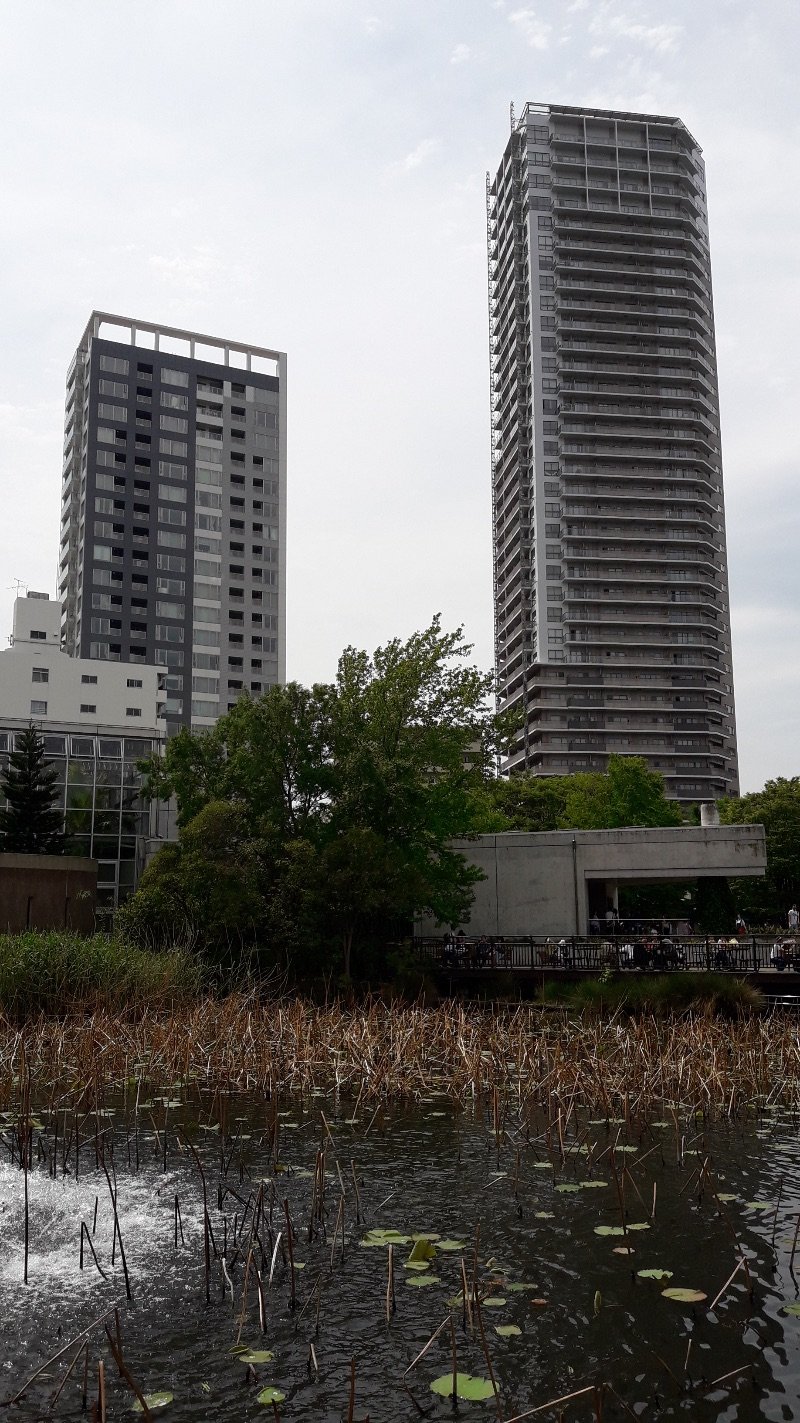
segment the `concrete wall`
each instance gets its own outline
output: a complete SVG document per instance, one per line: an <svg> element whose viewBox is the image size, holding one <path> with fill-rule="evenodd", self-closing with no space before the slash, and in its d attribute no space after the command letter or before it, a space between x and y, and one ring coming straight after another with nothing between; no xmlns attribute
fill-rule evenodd
<svg viewBox="0 0 800 1423"><path fill-rule="evenodd" d="M730 826L515 833L480 836L471 841L453 841L452 846L483 871L485 878L476 885L471 918L462 926L470 934L505 935L559 935L584 934L588 931L588 892L590 882L603 882L612 896L616 884L665 880L686 881L704 877L763 875L766 869L766 852L763 826ZM417 932L423 935L443 932L431 919L420 921Z"/></svg>
<svg viewBox="0 0 800 1423"><path fill-rule="evenodd" d="M86 934L94 932L97 891L97 861L78 857L0 854L0 933L22 932L26 929L65 929Z"/></svg>

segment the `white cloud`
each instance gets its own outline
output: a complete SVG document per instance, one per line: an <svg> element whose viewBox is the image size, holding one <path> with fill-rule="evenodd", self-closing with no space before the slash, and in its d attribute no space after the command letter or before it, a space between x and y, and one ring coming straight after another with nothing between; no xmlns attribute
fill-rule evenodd
<svg viewBox="0 0 800 1423"><path fill-rule="evenodd" d="M589 57L594 60L600 59L609 53L609 46L605 45L596 45L591 48L589 52Z"/></svg>
<svg viewBox="0 0 800 1423"><path fill-rule="evenodd" d="M574 13L586 10L588 8L589 0L573 0L567 7L568 13Z"/></svg>
<svg viewBox="0 0 800 1423"><path fill-rule="evenodd" d="M411 171L419 167L430 158L440 145L440 139L427 138L420 141L400 162L397 166L404 171Z"/></svg>
<svg viewBox="0 0 800 1423"><path fill-rule="evenodd" d="M378 33L381 28L381 21L378 16L372 15L364 17L363 24L364 29L368 35L372 36Z"/></svg>
<svg viewBox="0 0 800 1423"><path fill-rule="evenodd" d="M151 254L148 260L148 265L167 282L181 286L184 291L197 294L206 292L209 288L211 279L220 269L219 259L210 247L199 245L173 255Z"/></svg>
<svg viewBox="0 0 800 1423"><path fill-rule="evenodd" d="M548 48L553 25L539 19L532 8L513 11L509 17L510 22L517 26L530 46L535 49L542 50Z"/></svg>
<svg viewBox="0 0 800 1423"><path fill-rule="evenodd" d="M468 45L464 43L459 43L453 50L450 57L450 63L454 65L459 65L467 61L471 55L471 51Z"/></svg>
<svg viewBox="0 0 800 1423"><path fill-rule="evenodd" d="M659 53L675 52L683 32L683 25L664 23L651 25L632 18L625 11L619 11L615 0L602 0L599 9L589 23L589 33L598 37L601 41L628 40Z"/></svg>

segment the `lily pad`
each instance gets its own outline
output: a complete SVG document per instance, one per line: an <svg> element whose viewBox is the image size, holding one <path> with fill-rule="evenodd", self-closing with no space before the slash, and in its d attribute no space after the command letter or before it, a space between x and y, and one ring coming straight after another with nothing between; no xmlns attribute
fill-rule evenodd
<svg viewBox="0 0 800 1423"><path fill-rule="evenodd" d="M532 1164L534 1169L545 1170L554 1170L552 1163L548 1161L538 1161L533 1163Z"/></svg>
<svg viewBox="0 0 800 1423"><path fill-rule="evenodd" d="M581 1189L598 1189L607 1187L608 1183L601 1180L593 1179L584 1181L581 1185Z"/></svg>
<svg viewBox="0 0 800 1423"><path fill-rule="evenodd" d="M390 1244L403 1245L411 1243L411 1237L394 1230L383 1230L377 1229L370 1229L360 1243L365 1247L385 1247Z"/></svg>
<svg viewBox="0 0 800 1423"><path fill-rule="evenodd" d="M267 1405L280 1403L285 1400L285 1394L278 1389L274 1385L269 1385L260 1391L257 1397L257 1402Z"/></svg>
<svg viewBox="0 0 800 1423"><path fill-rule="evenodd" d="M746 1202L747 1208L762 1212L772 1209L772 1203L757 1200Z"/></svg>
<svg viewBox="0 0 800 1423"><path fill-rule="evenodd" d="M621 1236L625 1233L621 1226L615 1226L601 1225L594 1227L594 1232L600 1236Z"/></svg>
<svg viewBox="0 0 800 1423"><path fill-rule="evenodd" d="M789 1303L785 1303L781 1307L785 1314L795 1316L800 1316L800 1302L793 1302Z"/></svg>
<svg viewBox="0 0 800 1423"><path fill-rule="evenodd" d="M438 1283L440 1278L429 1274L416 1274L406 1280L405 1282L407 1286L422 1287Z"/></svg>
<svg viewBox="0 0 800 1423"><path fill-rule="evenodd" d="M718 1200L724 1203L735 1201L737 1197L735 1193L725 1192L718 1192L717 1195Z"/></svg>
<svg viewBox="0 0 800 1423"><path fill-rule="evenodd" d="M672 1278L674 1272L666 1269L651 1268L637 1270L637 1275L643 1279L666 1280Z"/></svg>
<svg viewBox="0 0 800 1423"><path fill-rule="evenodd" d="M409 1259L404 1262L403 1261L405 1270L425 1272L429 1269L429 1260L414 1261Z"/></svg>
<svg viewBox="0 0 800 1423"><path fill-rule="evenodd" d="M436 1257L436 1247L425 1237L421 1237L415 1241L407 1262L409 1264L424 1263Z"/></svg>
<svg viewBox="0 0 800 1423"><path fill-rule="evenodd" d="M631 1247L626 1245L624 1246L619 1246L613 1247L613 1252L625 1256L632 1256L636 1251Z"/></svg>
<svg viewBox="0 0 800 1423"><path fill-rule="evenodd" d="M506 1285L507 1292L520 1292L534 1290L540 1287L534 1284L518 1282Z"/></svg>
<svg viewBox="0 0 800 1423"><path fill-rule="evenodd" d="M494 1387L490 1379L473 1376L467 1374L457 1373L455 1377L455 1389L457 1398L467 1401L481 1401L494 1396ZM451 1372L433 1380L430 1386L432 1391L441 1396L447 1398L452 1397L453 1389L453 1376Z"/></svg>
<svg viewBox="0 0 800 1423"><path fill-rule="evenodd" d="M261 1365L274 1360L274 1354L271 1350L249 1349L244 1352L239 1354L239 1362L249 1365Z"/></svg>
<svg viewBox="0 0 800 1423"><path fill-rule="evenodd" d="M436 1243L441 1239L440 1234L433 1232L415 1232L411 1234L411 1240L415 1242L421 1240L425 1240L432 1243Z"/></svg>
<svg viewBox="0 0 800 1423"><path fill-rule="evenodd" d="M627 1224L627 1232L648 1230L651 1228L649 1222L633 1222Z"/></svg>
<svg viewBox="0 0 800 1423"><path fill-rule="evenodd" d="M509 1337L518 1336L522 1334L521 1328L515 1324L504 1324L495 1326L495 1332L501 1337Z"/></svg>
<svg viewBox="0 0 800 1423"><path fill-rule="evenodd" d="M708 1297L705 1293L695 1289L680 1287L670 1287L662 1291L663 1296L675 1301L685 1303L694 1303L703 1301Z"/></svg>
<svg viewBox="0 0 800 1423"><path fill-rule="evenodd" d="M563 1183L556 1186L555 1191L562 1193L579 1193L582 1187L578 1184Z"/></svg>
<svg viewBox="0 0 800 1423"><path fill-rule="evenodd" d="M452 1239L446 1239L436 1241L436 1249L440 1251L451 1252L458 1252L466 1249L466 1243Z"/></svg>
<svg viewBox="0 0 800 1423"><path fill-rule="evenodd" d="M165 1407L173 1401L174 1397L173 1393L164 1391L144 1395L145 1402L149 1410L156 1410ZM144 1412L141 1402L137 1399L133 1406L133 1411L140 1413Z"/></svg>
<svg viewBox="0 0 800 1423"><path fill-rule="evenodd" d="M554 1212L546 1211L536 1211L535 1214L535 1218L540 1219L551 1219L555 1218Z"/></svg>
<svg viewBox="0 0 800 1423"><path fill-rule="evenodd" d="M482 1306L490 1308L499 1308L505 1306L507 1302L505 1298L498 1296L490 1296L482 1301Z"/></svg>

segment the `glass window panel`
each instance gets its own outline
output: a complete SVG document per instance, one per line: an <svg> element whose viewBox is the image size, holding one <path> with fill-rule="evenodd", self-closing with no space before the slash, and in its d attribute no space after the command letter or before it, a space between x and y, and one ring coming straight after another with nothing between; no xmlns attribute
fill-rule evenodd
<svg viewBox="0 0 800 1423"><path fill-rule="evenodd" d="M73 758L68 762L68 779L70 783L91 787L94 777L94 760L77 759Z"/></svg>
<svg viewBox="0 0 800 1423"><path fill-rule="evenodd" d="M116 871L117 867L115 862L101 862L98 866L98 886L102 885L113 884L116 882Z"/></svg>
<svg viewBox="0 0 800 1423"><path fill-rule="evenodd" d="M93 803L93 788L90 786L70 785L67 791L66 802L68 810L76 810L91 811Z"/></svg>
<svg viewBox="0 0 800 1423"><path fill-rule="evenodd" d="M92 814L91 809L68 808L65 817L65 823L66 833L70 836L81 836L88 837L91 833L91 824Z"/></svg>
<svg viewBox="0 0 800 1423"><path fill-rule="evenodd" d="M99 746L99 753L101 757L119 757L121 754L121 740L100 739Z"/></svg>
<svg viewBox="0 0 800 1423"><path fill-rule="evenodd" d="M122 820L122 828L123 836L120 846L120 858L125 859L134 859L136 852L136 839L134 838L140 829L139 816L123 813Z"/></svg>
<svg viewBox="0 0 800 1423"><path fill-rule="evenodd" d="M121 794L119 786L102 785L98 785L95 790L95 806L97 810L119 810L121 802Z"/></svg>
<svg viewBox="0 0 800 1423"><path fill-rule="evenodd" d="M97 786L108 786L119 785L121 781L121 762L105 761L97 762L96 780Z"/></svg>
<svg viewBox="0 0 800 1423"><path fill-rule="evenodd" d="M95 852L98 858L115 858L117 853L117 843L119 832L120 815L118 811L104 810L95 812L94 830L95 842ZM111 841L111 848L97 849L98 837L113 837Z"/></svg>

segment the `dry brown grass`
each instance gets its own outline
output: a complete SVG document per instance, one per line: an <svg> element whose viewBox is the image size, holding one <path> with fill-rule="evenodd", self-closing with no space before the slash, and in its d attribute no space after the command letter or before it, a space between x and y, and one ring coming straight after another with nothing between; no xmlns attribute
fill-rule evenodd
<svg viewBox="0 0 800 1423"><path fill-rule="evenodd" d="M795 1018L777 1015L726 1022L706 1016L599 1020L542 1013L537 1007L522 1006L490 1011L462 1002L427 1007L369 1002L353 1008L337 1003L321 1007L299 998L261 1003L254 995L195 1001L172 1013L148 1009L126 1019L101 1012L57 1020L41 1017L20 1027L0 1017L0 1097L11 1098L22 1067L49 1096L94 1086L99 1092L138 1078L155 1088L193 1079L214 1088L302 1094L322 1089L370 1104L442 1094L459 1101L498 1090L521 1109L569 1102L611 1112L625 1102L629 1111L671 1101L731 1113L758 1098L800 1107L800 1038Z"/></svg>

